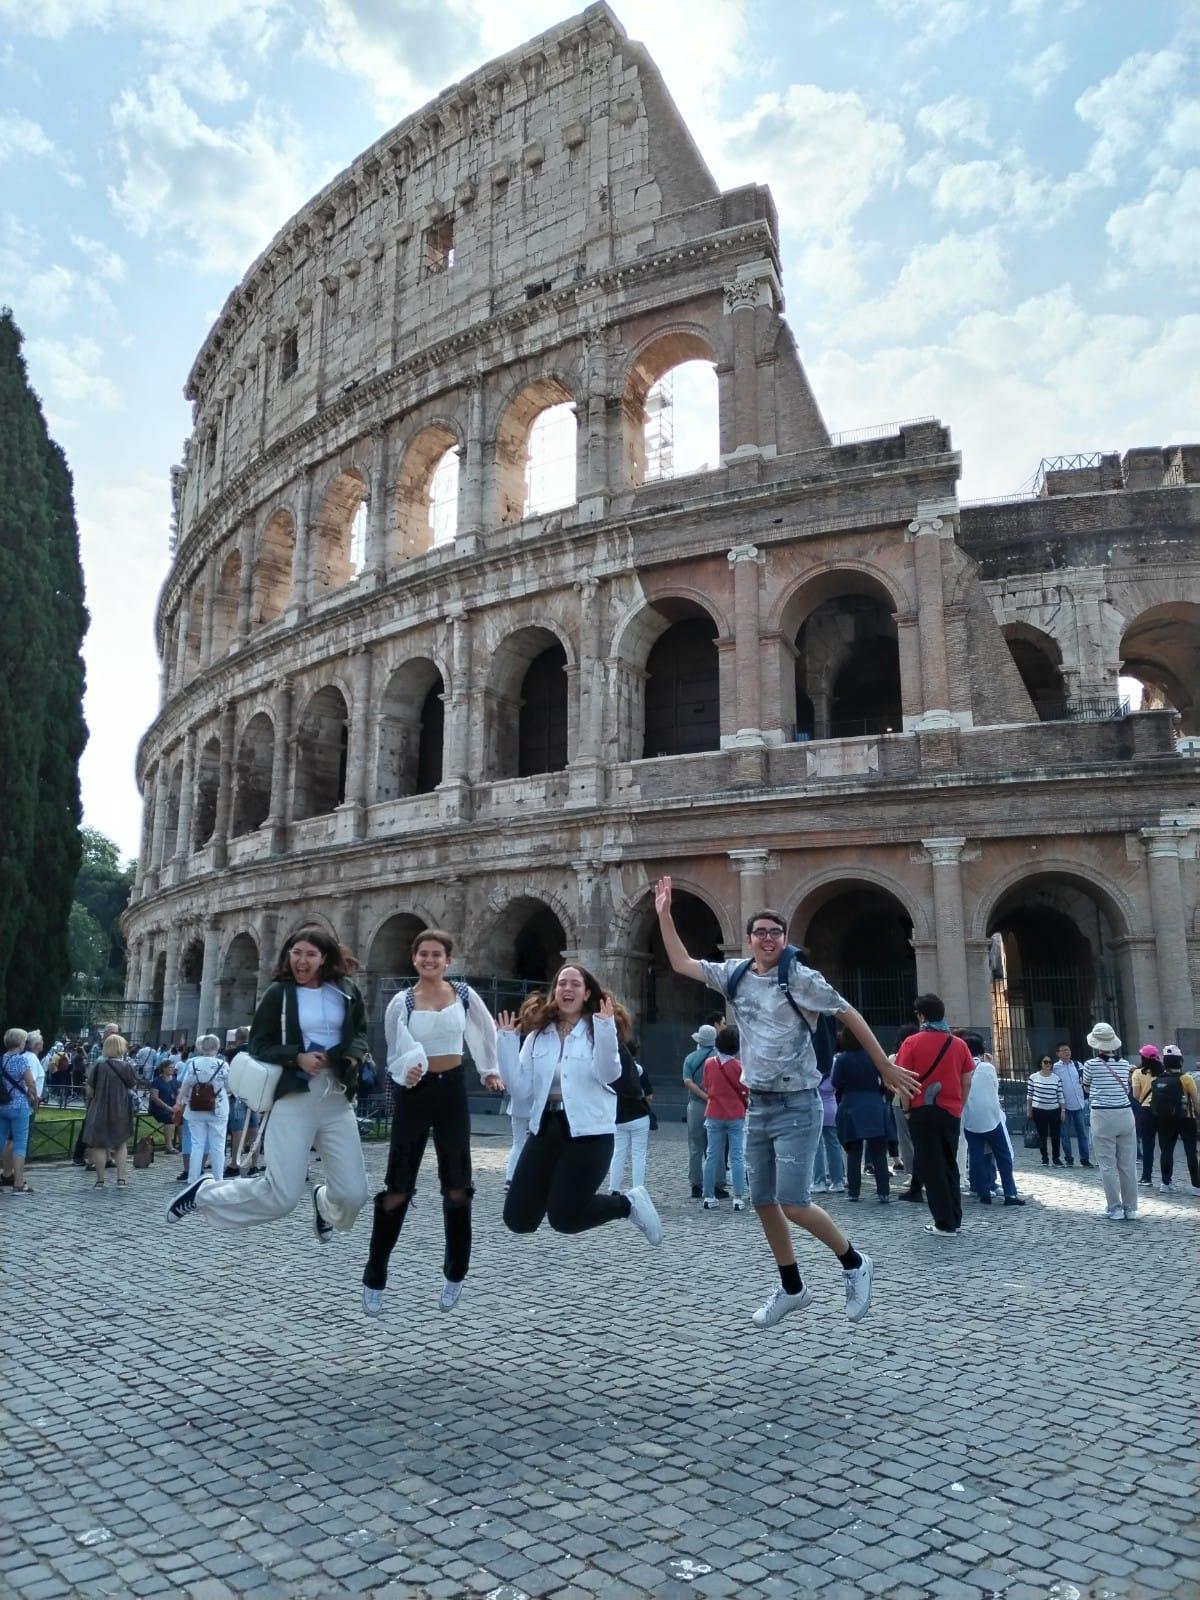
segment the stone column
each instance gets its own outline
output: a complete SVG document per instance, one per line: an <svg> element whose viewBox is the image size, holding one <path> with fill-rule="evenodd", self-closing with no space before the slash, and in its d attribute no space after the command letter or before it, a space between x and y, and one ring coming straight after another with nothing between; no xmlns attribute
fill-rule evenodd
<svg viewBox="0 0 1200 1600"><path fill-rule="evenodd" d="M761 745L763 741L761 727L761 643L759 619L759 570L766 560L754 544L744 544L729 550L727 559L733 571L734 585L734 618L737 732L732 742L739 746Z"/></svg>
<svg viewBox="0 0 1200 1600"><path fill-rule="evenodd" d="M458 820L467 818L470 802L470 733L471 645L469 614L464 604L457 603L448 610L446 620L451 629L451 682L445 697L445 717L443 779L440 786L440 814L444 820Z"/></svg>
<svg viewBox="0 0 1200 1600"><path fill-rule="evenodd" d="M478 378L467 381L468 411L466 445L460 459L460 466L456 547L464 554L474 553L483 530L485 487L484 458L484 397L482 381Z"/></svg>
<svg viewBox="0 0 1200 1600"><path fill-rule="evenodd" d="M166 750L160 750L156 770L153 827L148 867L148 871L155 875L155 882L150 888L157 888L157 876L162 870L167 814L168 772Z"/></svg>
<svg viewBox="0 0 1200 1600"><path fill-rule="evenodd" d="M152 1002L154 974L156 959L153 937L148 934L142 941L142 958L138 973L138 980L135 998L140 1007L149 1007ZM139 1014L139 1024L143 1034L147 1031L148 1011Z"/></svg>
<svg viewBox="0 0 1200 1600"><path fill-rule="evenodd" d="M766 886L767 873L775 869L777 862L766 849L746 848L727 851L730 862L740 881L739 935L744 935L744 930L751 917L765 905L767 899Z"/></svg>
<svg viewBox="0 0 1200 1600"><path fill-rule="evenodd" d="M191 628L191 593L190 588L184 592L178 611L179 623L174 670L174 684L176 692L183 686L186 669L188 635Z"/></svg>
<svg viewBox="0 0 1200 1600"><path fill-rule="evenodd" d="M191 835L194 792L194 779L196 735L194 729L189 729L184 738L179 806L175 846L174 859L180 862L182 871L192 852L192 840Z"/></svg>
<svg viewBox="0 0 1200 1600"><path fill-rule="evenodd" d="M165 972L161 1029L169 1034L174 1034L178 1000L178 974L182 934L179 922L174 919L168 925L165 955Z"/></svg>
<svg viewBox="0 0 1200 1600"><path fill-rule="evenodd" d="M355 838L365 837L367 819L370 736L371 732L372 652L361 645L350 652L353 705L348 744L346 794L344 804L353 809L353 833Z"/></svg>
<svg viewBox="0 0 1200 1600"><path fill-rule="evenodd" d="M220 934L219 924L211 918L205 927L203 939L203 959L198 1010L197 1037L202 1033L215 1031L218 1019L217 1014L216 995L219 972Z"/></svg>
<svg viewBox="0 0 1200 1600"><path fill-rule="evenodd" d="M272 765L270 809L267 825L270 831L272 854L281 854L286 851L291 809L288 787L292 708L292 686L289 680L283 679L276 682L273 708L274 734Z"/></svg>
<svg viewBox="0 0 1200 1600"><path fill-rule="evenodd" d="M609 494L613 486L610 480L609 411L608 383L609 377L610 329L602 326L584 335L584 394L576 410L578 419L577 492L581 520L595 520L606 515Z"/></svg>
<svg viewBox="0 0 1200 1600"><path fill-rule="evenodd" d="M255 539L253 521L246 524L241 545L242 560L236 629L237 643L243 647L249 639L252 613L254 569Z"/></svg>
<svg viewBox="0 0 1200 1600"><path fill-rule="evenodd" d="M219 724L219 740L220 748L216 810L212 844L214 867L224 867L227 863L229 837L232 813L234 770L235 706L233 701L227 701L222 706Z"/></svg>
<svg viewBox="0 0 1200 1600"><path fill-rule="evenodd" d="M758 396L759 382L756 355L756 315L758 307L764 306L773 311L782 305L782 292L772 264L763 259L739 266L734 283L724 285L725 313L733 319L731 332L733 409L732 449L723 459L727 461L761 455Z"/></svg>
<svg viewBox="0 0 1200 1600"><path fill-rule="evenodd" d="M384 576L387 564L388 526L388 442L386 430L374 435L369 480L369 497L367 535L363 577L379 582Z"/></svg>
<svg viewBox="0 0 1200 1600"><path fill-rule="evenodd" d="M909 525L907 537L912 546L917 603L920 674L920 714L915 719L905 718L905 732L955 728L970 724L969 714L951 712L951 693L946 637L946 613L944 589L943 543L953 541L952 514L956 508L954 502L919 503L916 517Z"/></svg>
<svg viewBox="0 0 1200 1600"><path fill-rule="evenodd" d="M1189 971L1186 916L1184 906L1180 860L1181 847L1188 834L1187 824L1176 828L1164 820L1164 825L1143 829L1139 834L1145 852L1150 902L1152 911L1160 1001L1160 1044L1175 1042L1180 1029L1196 1027L1196 1009Z"/></svg>
<svg viewBox="0 0 1200 1600"><path fill-rule="evenodd" d="M979 1019L970 1018L970 997L967 966L961 871L961 855L967 841L961 835L921 840L931 862L939 993L945 1004L947 1019L952 1026L962 1027Z"/></svg>
<svg viewBox="0 0 1200 1600"><path fill-rule="evenodd" d="M301 475L296 507L292 581L292 601L288 611L289 620L294 623L306 616L310 592L310 534L312 483L312 470L306 467Z"/></svg>
<svg viewBox="0 0 1200 1600"><path fill-rule="evenodd" d="M256 1000L261 997L270 981L270 975L274 969L281 940L278 932L279 916L275 910L266 910L261 914L259 938L259 956Z"/></svg>
<svg viewBox="0 0 1200 1600"><path fill-rule="evenodd" d="M578 943L576 958L592 972L598 972L603 960L606 929L610 920L611 907L604 892L608 877L600 860L586 859L572 860L571 865L576 875Z"/></svg>
<svg viewBox="0 0 1200 1600"><path fill-rule="evenodd" d="M211 665L213 654L213 639L215 619L216 599L215 592L218 579L217 559L215 555L210 558L205 570L205 584L204 603L201 622L201 640L199 666L201 671Z"/></svg>

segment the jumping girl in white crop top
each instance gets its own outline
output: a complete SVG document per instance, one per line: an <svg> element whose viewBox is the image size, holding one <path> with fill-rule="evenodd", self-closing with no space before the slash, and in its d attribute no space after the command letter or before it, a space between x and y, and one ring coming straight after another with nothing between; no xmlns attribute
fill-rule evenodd
<svg viewBox="0 0 1200 1600"><path fill-rule="evenodd" d="M418 982L392 999L385 1015L388 1072L393 1081L391 1137L385 1189L376 1196L368 1261L363 1274L363 1309L371 1317L381 1312L389 1259L400 1234L430 1132L433 1137L443 1201L445 1239L444 1278L438 1306L447 1312L458 1303L470 1260L472 1187L469 1110L463 1064L464 1047L469 1050L485 1087L497 1091L504 1087L496 1066L496 1027L481 998L467 985L446 980L445 972L454 949L451 935L431 928L418 935L411 948Z"/></svg>

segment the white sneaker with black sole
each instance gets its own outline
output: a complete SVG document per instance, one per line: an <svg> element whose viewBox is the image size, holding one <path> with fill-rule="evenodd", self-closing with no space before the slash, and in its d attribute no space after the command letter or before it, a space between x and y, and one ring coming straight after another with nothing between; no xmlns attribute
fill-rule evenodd
<svg viewBox="0 0 1200 1600"><path fill-rule="evenodd" d="M322 1184L314 1186L311 1192L312 1198L314 1232L319 1242L324 1243L330 1242L334 1232L333 1226L325 1217L320 1208L320 1197L324 1194L326 1186Z"/></svg>
<svg viewBox="0 0 1200 1600"><path fill-rule="evenodd" d="M790 1313L804 1309L812 1303L813 1295L808 1287L804 1286L799 1294L790 1294L779 1285L767 1302L752 1315L752 1322L756 1328L763 1330L774 1326Z"/></svg>
<svg viewBox="0 0 1200 1600"><path fill-rule="evenodd" d="M179 1222L196 1211L196 1198L201 1188L206 1184L214 1181L210 1176L205 1175L178 1193L166 1208L166 1220L170 1223Z"/></svg>
<svg viewBox="0 0 1200 1600"><path fill-rule="evenodd" d="M447 1312L455 1308L461 1297L464 1285L462 1281L453 1282L448 1280L444 1282L440 1294L438 1303L440 1311Z"/></svg>
<svg viewBox="0 0 1200 1600"><path fill-rule="evenodd" d="M739 1198L735 1198L732 1202L732 1210L735 1212L743 1212L745 1209L745 1202ZM1195 1192L1200 1193L1200 1189Z"/></svg>
<svg viewBox="0 0 1200 1600"><path fill-rule="evenodd" d="M362 1293L362 1305L364 1313L370 1317L378 1317L382 1312L384 1291L364 1286Z"/></svg>
<svg viewBox="0 0 1200 1600"><path fill-rule="evenodd" d="M719 1210L720 1203L715 1199L705 1199L703 1202L703 1209L707 1211L714 1210Z"/></svg>
<svg viewBox="0 0 1200 1600"><path fill-rule="evenodd" d="M925 1225L924 1233L941 1238L948 1239L957 1238L959 1230L957 1229L949 1230L940 1228L933 1223Z"/></svg>
<svg viewBox="0 0 1200 1600"><path fill-rule="evenodd" d="M630 1204L629 1220L644 1236L652 1245L661 1243L663 1232L661 1220L652 1200L644 1186L639 1185L627 1191L626 1196Z"/></svg>
<svg viewBox="0 0 1200 1600"><path fill-rule="evenodd" d="M850 1320L856 1323L862 1319L870 1308L873 1276L873 1261L868 1255L862 1254L860 1267L843 1271L846 1299L846 1313Z"/></svg>

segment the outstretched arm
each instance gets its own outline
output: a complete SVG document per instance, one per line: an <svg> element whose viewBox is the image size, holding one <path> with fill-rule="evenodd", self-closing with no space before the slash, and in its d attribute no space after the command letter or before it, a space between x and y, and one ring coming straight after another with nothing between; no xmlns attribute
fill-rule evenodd
<svg viewBox="0 0 1200 1600"><path fill-rule="evenodd" d="M689 956L675 926L671 911L672 886L670 877L663 877L656 883L654 891L655 906L665 950L672 969L679 974L707 984L708 979L700 962Z"/></svg>
<svg viewBox="0 0 1200 1600"><path fill-rule="evenodd" d="M890 1089L904 1095L911 1095L919 1086L919 1078L910 1071L890 1062L869 1025L859 1012L851 1006L838 1014L840 1021L856 1039L869 1056L885 1085Z"/></svg>

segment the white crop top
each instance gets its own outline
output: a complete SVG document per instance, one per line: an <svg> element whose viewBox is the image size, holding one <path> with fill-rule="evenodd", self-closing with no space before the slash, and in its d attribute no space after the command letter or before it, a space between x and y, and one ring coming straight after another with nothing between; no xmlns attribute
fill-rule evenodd
<svg viewBox="0 0 1200 1600"><path fill-rule="evenodd" d="M439 1011L414 1009L408 1020L408 1029L413 1039L424 1047L427 1056L463 1055L466 1012L457 998L452 1004Z"/></svg>
<svg viewBox="0 0 1200 1600"><path fill-rule="evenodd" d="M414 1009L408 1016L404 990L395 995L389 1004L385 1016L388 1073L397 1084L404 1085L409 1071L415 1066L424 1074L430 1056L463 1055L468 1049L482 1081L497 1074L495 1024L482 999L470 986L465 986L468 1004L465 1008L459 999L439 1011Z"/></svg>

